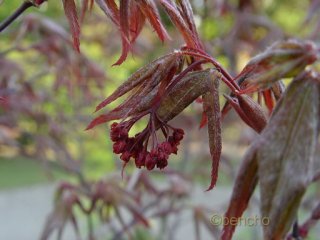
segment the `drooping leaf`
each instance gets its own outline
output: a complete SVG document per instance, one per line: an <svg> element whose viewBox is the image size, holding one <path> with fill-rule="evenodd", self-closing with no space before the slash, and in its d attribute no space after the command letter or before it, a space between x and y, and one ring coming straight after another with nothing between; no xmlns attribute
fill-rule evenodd
<svg viewBox="0 0 320 240"><path fill-rule="evenodd" d="M210 70L204 70L190 73L178 82L170 91L161 101L160 105L157 111L158 116L164 121L168 121L172 119L185 109L189 105L199 96L205 93L208 89L208 83L207 81L210 77ZM129 117L140 113L151 107L158 92L158 88L154 88L153 91L150 91L146 94L141 94L145 96L138 99L142 99L137 102L134 99L130 98L123 104L106 114L101 115L93 120L86 129L90 129L98 125L113 120L121 119L125 116Z"/></svg>
<svg viewBox="0 0 320 240"><path fill-rule="evenodd" d="M254 142L247 151L244 157L236 178L228 208L225 215L226 219L236 218L239 219L247 207L250 199L254 191L258 181L258 165L256 152L259 145ZM265 127L267 123L267 118L261 107L248 96L246 95L241 95L233 98L228 96L225 96L231 104L235 109L244 122L245 122L251 127L259 134ZM231 240L236 227L237 226L229 223L224 226L221 237L222 240Z"/></svg>
<svg viewBox="0 0 320 240"><path fill-rule="evenodd" d="M188 27L191 31L192 35L192 37L194 40L195 49L203 49L203 47L199 38L196 26L194 20L194 16L193 12L192 7L189 0L179 0L181 1L177 1L178 7L179 5L179 10L184 20Z"/></svg>
<svg viewBox="0 0 320 240"><path fill-rule="evenodd" d="M104 107L118 98L122 96L143 82L148 80L154 76L159 77L159 74L162 74L163 70L165 72L166 68L176 61L177 59L176 60L177 55L173 53L174 54L169 54L155 60L149 64L143 67L138 70L132 75L129 78L129 79L120 86L109 97L102 102L96 107L96 111L98 111L102 108Z"/></svg>
<svg viewBox="0 0 320 240"><path fill-rule="evenodd" d="M122 53L117 62L112 65L119 65L123 63L126 59L128 54L131 49L132 45L135 41L142 29L146 18L148 19L150 23L157 33L159 37L162 41L169 37L165 29L161 23L159 14L156 7L155 3L151 0L141 0L137 1L125 0L119 0L119 8L114 0L96 0L96 2L102 10L113 22L119 29L120 31L122 42Z"/></svg>
<svg viewBox="0 0 320 240"><path fill-rule="evenodd" d="M86 129L87 130L88 130L96 126L113 120L117 120L122 119L127 117L131 117L138 114L143 112L152 107L153 100L156 96L157 94L158 88L154 89L143 96L143 94L140 94L136 96L134 95L128 98L125 102L121 104L117 107L109 112L101 115L96 118L90 123Z"/></svg>
<svg viewBox="0 0 320 240"><path fill-rule="evenodd" d="M139 0L139 5L141 9L141 10L152 26L157 33L161 41L164 41L165 39L169 39L169 36L167 32L161 23L159 14L155 4L153 0Z"/></svg>
<svg viewBox="0 0 320 240"><path fill-rule="evenodd" d="M253 144L247 151L243 159L235 181L229 205L224 217L227 219L237 218L238 219L240 218L247 207L250 199L254 191L258 181L258 164L256 156L256 145ZM223 228L221 236L221 240L231 240L236 227L236 225L230 224L230 220L229 222L223 226Z"/></svg>
<svg viewBox="0 0 320 240"><path fill-rule="evenodd" d="M113 66L117 65L121 65L126 59L129 51L130 49L130 29L129 25L130 11L130 0L120 0L120 12L119 10L120 16L120 29L122 45L122 51L121 55L117 61L113 65Z"/></svg>
<svg viewBox="0 0 320 240"><path fill-rule="evenodd" d="M130 14L130 21L129 19L130 27L130 42L133 43L134 43L136 39L139 35L145 23L146 16L145 18L145 16L141 10L141 8L137 3L136 1L131 1L130 4L131 4L130 9L131 9Z"/></svg>
<svg viewBox="0 0 320 240"><path fill-rule="evenodd" d="M208 191L212 189L215 185L218 178L218 170L221 154L222 147L221 132L221 118L219 98L219 78L214 75L210 75L211 79L210 84L208 91L203 95L204 111L208 119L208 127L209 145L211 157L212 164L211 171L211 181L210 185L207 190Z"/></svg>
<svg viewBox="0 0 320 240"><path fill-rule="evenodd" d="M217 178L219 162L221 153L221 133L220 110L218 91L219 82L221 75L218 71L214 71L209 69L210 70L197 71L190 73L174 86L171 91L162 101L157 113L162 120L167 121L172 119L201 95L203 96L204 104L205 102L204 110L208 118L208 123L209 143L212 160L212 177L210 185L207 191L213 188L216 182Z"/></svg>
<svg viewBox="0 0 320 240"><path fill-rule="evenodd" d="M162 57L154 61L135 72L135 73L106 99L97 106L96 111L97 111L125 94L130 92L131 94L124 102L110 112L106 114L101 115L92 121L86 129L90 129L98 125L109 121L128 117L138 113L146 109L151 106L153 98L155 97L157 92L153 89L159 89L158 85L163 81L165 81L171 73L172 69L176 69L180 62L181 58L178 54L174 53Z"/></svg>
<svg viewBox="0 0 320 240"><path fill-rule="evenodd" d="M198 48L197 43L195 40L194 35L189 27L181 15L176 5L170 0L160 0L160 2L163 6L165 9L171 20L176 26L180 32L184 39L188 47L196 49Z"/></svg>
<svg viewBox="0 0 320 240"><path fill-rule="evenodd" d="M130 50L130 31L129 27L130 9L130 0L121 0L120 2L120 6L118 7L115 1L116 0L95 0L98 5L101 9L111 20L118 28L120 32L121 36L122 48L122 52L118 60L112 65L119 65L123 63L127 57L128 53Z"/></svg>
<svg viewBox="0 0 320 240"><path fill-rule="evenodd" d="M211 82L213 77L220 79L219 72L208 69L207 70L197 71L192 72L188 74L177 83L166 96L162 100L160 105L157 111L158 116L164 121L168 121L172 119L176 116L200 96L207 92L209 87L211 86Z"/></svg>
<svg viewBox="0 0 320 240"><path fill-rule="evenodd" d="M120 65L125 61L130 50L130 45L127 38L124 34L121 34L122 44L122 52L119 58L112 66L115 66Z"/></svg>
<svg viewBox="0 0 320 240"><path fill-rule="evenodd" d="M285 94L278 104L267 126L262 133L259 139L259 147L257 151L258 169L260 183L261 207L262 217L268 217L270 224L263 227L264 229L264 239L283 239L293 222L302 197L313 176L313 163L315 148L317 142L319 114L319 92L314 76L311 72L303 72L291 83Z"/></svg>
<svg viewBox="0 0 320 240"><path fill-rule="evenodd" d="M86 14L89 8L89 10L92 10L94 1L95 0L82 0L82 5L81 9L80 22L82 23L84 20Z"/></svg>
<svg viewBox="0 0 320 240"><path fill-rule="evenodd" d="M80 39L80 27L78 19L76 4L75 4L74 0L63 0L63 5L65 14L68 20L73 39L74 47L79 53L80 51L80 42L79 37Z"/></svg>
<svg viewBox="0 0 320 240"><path fill-rule="evenodd" d="M115 4L115 0L95 0L95 1L100 8L111 20L116 26L120 28L120 16L119 9L116 3Z"/></svg>
<svg viewBox="0 0 320 240"><path fill-rule="evenodd" d="M121 35L126 38L125 39L129 44L129 38L130 30L129 26L130 8L130 4L131 0L120 0L120 21Z"/></svg>

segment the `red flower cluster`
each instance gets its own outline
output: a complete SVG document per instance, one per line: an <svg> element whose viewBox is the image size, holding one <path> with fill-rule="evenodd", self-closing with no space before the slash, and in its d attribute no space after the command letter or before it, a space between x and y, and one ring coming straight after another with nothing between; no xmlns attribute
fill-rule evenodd
<svg viewBox="0 0 320 240"><path fill-rule="evenodd" d="M129 137L129 131L133 124L131 121L121 122L123 123L112 123L111 128L110 136L112 141L114 142L113 147L113 152L117 154L121 154L120 158L124 163L126 165L132 157L135 161L135 164L137 168L146 167L149 171L156 167L160 169L164 168L168 165L168 161L169 155L173 153L177 155L178 146L184 135L184 131L181 129L173 128L168 125L166 125L167 128L162 128L162 131L167 140L161 143L157 143L155 139L154 140L155 132L151 133L148 127L141 132L135 135L135 137ZM155 143L151 150L152 151L148 151L148 144L150 135L153 137L152 142ZM168 127L172 128L172 135L170 136L168 135Z"/></svg>

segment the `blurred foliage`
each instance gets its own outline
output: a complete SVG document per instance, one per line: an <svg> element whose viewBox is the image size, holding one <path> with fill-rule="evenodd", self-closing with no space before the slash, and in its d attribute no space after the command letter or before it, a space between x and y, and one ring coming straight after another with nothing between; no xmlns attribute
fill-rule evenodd
<svg viewBox="0 0 320 240"><path fill-rule="evenodd" d="M38 9L30 9L0 36L0 59L16 66L10 76L22 71L22 77L8 78L8 89L14 92L26 106L22 109L13 102L11 106L14 110L7 120L5 107L0 109L0 188L12 188L47 182L48 178L56 180L68 180L76 184L82 181L97 182L115 171L120 176L121 167L117 156L112 153L112 144L108 137L110 132L105 125L92 131L83 131L93 117L93 109L105 96L109 96L117 87L139 68L154 59L179 47L184 42L163 10L159 10L161 17L172 39L161 44L150 26L144 28L134 47L133 52L121 66L110 67L117 61L121 52L120 35L96 5L87 15L81 27L81 54L75 53L72 46L69 27L60 1L49 1ZM313 38L314 42L320 40L319 32L314 31L320 19L317 15L306 25L305 20L309 11L309 1L271 0L261 0L244 10L238 10L238 1L201 1L193 0L193 4L198 30L208 52L235 76L239 73L251 57L259 53L276 40L286 39L293 36L297 38ZM173 124L189 129L186 138L182 144L180 154L171 159L170 169L175 169L187 176L188 184L200 185L203 190L210 178L209 151L206 147L206 129L198 130L202 110L200 104L194 103L181 116L173 120ZM223 134L223 152L218 185L229 188L233 182L242 156L256 134L239 120L238 116L233 112L224 119ZM61 32L56 26L48 33L38 26L42 19L52 21L65 32L49 45L49 54L41 48L47 47L45 40ZM3 0L0 5L0 22L16 9L22 0ZM152 239L153 234L138 226L135 230L133 239ZM235 234L241 239L250 239L257 234L256 230L241 228ZM22 96L23 83L29 83L37 97L35 101L31 96ZM134 173L134 166L129 164L124 173L124 180L118 179L121 185L126 185L126 178ZM98 77L92 72L90 76L86 75L89 65L97 69ZM163 183L167 177L152 175L152 180ZM28 21L34 21L35 29L25 32ZM86 216L78 209L75 214L83 220ZM320 194L316 187L309 194L314 197ZM306 216L312 204L301 212L302 218ZM0 67L0 80L5 75L7 70ZM79 198L89 201L80 189ZM187 205L193 211L196 207L190 201ZM99 226L99 221L93 221L93 226ZM116 105L111 103L108 109L112 109ZM221 86L222 91L226 92L226 86ZM139 125L133 131L141 130ZM79 85L78 79L84 79ZM221 95L221 104L225 101ZM80 57L84 62L77 62ZM57 134L52 134L52 127ZM203 210L207 215L210 211Z"/></svg>

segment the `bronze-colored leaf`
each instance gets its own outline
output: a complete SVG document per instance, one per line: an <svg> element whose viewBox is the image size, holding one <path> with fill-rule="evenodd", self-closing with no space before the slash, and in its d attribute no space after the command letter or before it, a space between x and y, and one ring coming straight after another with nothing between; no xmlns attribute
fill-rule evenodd
<svg viewBox="0 0 320 240"><path fill-rule="evenodd" d="M210 152L212 160L211 175L211 181L210 185L207 190L211 190L215 186L218 176L218 170L220 159L222 149L221 130L221 118L219 98L219 78L213 77L211 74L211 79L208 91L203 95L204 111L208 119L208 128L209 142Z"/></svg>
<svg viewBox="0 0 320 240"><path fill-rule="evenodd" d="M188 25L188 20L186 23L186 19L184 19L185 16L181 14L176 4L170 0L160 0L160 2L169 16L171 20L175 25L180 32L184 39L184 40L188 47L196 49L198 49L200 45L199 42L198 36L193 32L192 31Z"/></svg>
<svg viewBox="0 0 320 240"><path fill-rule="evenodd" d="M80 51L80 39L79 41L80 35L80 27L78 19L76 4L75 4L74 0L63 0L63 5L66 17L67 17L70 27L70 29L72 33L74 47L79 53Z"/></svg>
<svg viewBox="0 0 320 240"><path fill-rule="evenodd" d="M233 189L232 194L227 211L225 214L226 219L236 218L240 218L247 207L250 199L254 191L258 181L258 176L257 172L258 168L258 164L256 154L256 147L257 147L254 143L248 150L243 160L237 175ZM228 224L224 225L221 237L221 240L231 240L236 227L236 225L230 224L229 220Z"/></svg>
<svg viewBox="0 0 320 240"><path fill-rule="evenodd" d="M312 43L307 41L305 42L293 40L286 40L288 41L278 42L274 44L264 52L253 58L236 78L237 81L245 88L242 92L252 92L258 89L264 89L269 87L276 81L281 80L281 78L287 78L294 77L304 70L307 65L311 64L317 60L317 47Z"/></svg>
<svg viewBox="0 0 320 240"><path fill-rule="evenodd" d="M264 239L283 239L293 222L302 197L306 189L312 178L313 173L312 170L316 143L319 111L318 107L319 101L319 94L318 87L311 72L302 72L291 84L276 108L267 126L262 133L259 139L259 147L257 151L258 169L260 182L261 208L262 217L268 217L271 224L264 226Z"/></svg>
<svg viewBox="0 0 320 240"><path fill-rule="evenodd" d="M228 208L225 216L227 219L236 218L240 218L247 207L250 199L254 191L258 181L258 167L257 156L256 154L258 145L254 142L247 151L244 157L236 178ZM255 102L247 95L243 95L232 98L228 96L226 97L242 119L251 127L257 132L260 133L265 127L267 123L267 118L264 113L260 106ZM230 223L225 225L224 226L221 237L222 240L228 240L232 239L233 234L235 230L236 226L231 224Z"/></svg>
<svg viewBox="0 0 320 240"><path fill-rule="evenodd" d="M115 0L95 0L95 2L101 9L111 20L115 25L119 27L120 25L120 14L119 9L116 3L115 4Z"/></svg>
<svg viewBox="0 0 320 240"><path fill-rule="evenodd" d="M167 68L168 68L177 61L177 55L174 53L172 53L155 60L147 65L143 67L138 70L128 78L128 80L118 87L116 91L113 93L106 99L97 106L96 111L97 111L104 107L118 98L122 96L144 82L148 80L150 81L154 80L159 81L167 72Z"/></svg>
<svg viewBox="0 0 320 240"><path fill-rule="evenodd" d="M207 69L208 70L196 71L192 72L188 74L177 83L162 101L157 112L158 116L164 121L168 121L175 117L200 96L209 90L210 82L214 79L220 79L221 75L218 71Z"/></svg>
<svg viewBox="0 0 320 240"><path fill-rule="evenodd" d="M162 25L158 11L156 7L156 5L153 0L140 0L136 2L138 2L142 12L143 12L145 16L148 20L154 29L157 33L161 41L164 41L165 39L169 39L169 36L164 26Z"/></svg>
<svg viewBox="0 0 320 240"><path fill-rule="evenodd" d="M221 133L220 110L218 90L219 85L219 81L221 78L221 73L217 71L208 69L209 70L197 71L190 73L180 80L164 98L161 103L157 112L158 116L164 121L169 121L177 115L200 96L203 95L204 101L204 110L208 118L208 123L209 143L212 160L212 177L210 187L206 190L211 190L214 186L217 179L219 162L221 153Z"/></svg>

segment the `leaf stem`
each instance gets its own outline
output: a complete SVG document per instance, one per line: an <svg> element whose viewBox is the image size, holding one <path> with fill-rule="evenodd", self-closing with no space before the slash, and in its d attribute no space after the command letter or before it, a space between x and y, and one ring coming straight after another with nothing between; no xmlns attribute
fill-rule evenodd
<svg viewBox="0 0 320 240"><path fill-rule="evenodd" d="M183 54L201 58L207 60L213 65L221 72L223 76L222 79L225 83L232 91L233 93L238 94L240 89L236 82L234 82L232 77L216 60L212 57L204 53L200 52L199 53L188 50L182 50L181 53Z"/></svg>

